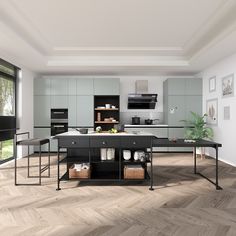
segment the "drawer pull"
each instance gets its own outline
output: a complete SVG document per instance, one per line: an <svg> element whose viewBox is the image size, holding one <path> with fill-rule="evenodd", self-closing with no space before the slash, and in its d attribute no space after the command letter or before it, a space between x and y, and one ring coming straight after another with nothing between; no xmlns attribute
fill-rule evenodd
<svg viewBox="0 0 236 236"><path fill-rule="evenodd" d="M133 145L136 145L136 141L133 141Z"/></svg>
<svg viewBox="0 0 236 236"><path fill-rule="evenodd" d="M104 145L107 143L104 141L101 143Z"/></svg>
<svg viewBox="0 0 236 236"><path fill-rule="evenodd" d="M75 145L77 143L74 141L72 141L72 145Z"/></svg>

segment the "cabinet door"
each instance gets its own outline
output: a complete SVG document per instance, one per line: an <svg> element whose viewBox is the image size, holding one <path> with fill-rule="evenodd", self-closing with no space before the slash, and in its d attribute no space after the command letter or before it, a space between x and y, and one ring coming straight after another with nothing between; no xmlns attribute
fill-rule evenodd
<svg viewBox="0 0 236 236"><path fill-rule="evenodd" d="M168 79L168 95L185 95L186 91L186 79L182 78L170 78L172 79Z"/></svg>
<svg viewBox="0 0 236 236"><path fill-rule="evenodd" d="M93 79L89 78L77 78L77 95L93 95L94 93L94 84Z"/></svg>
<svg viewBox="0 0 236 236"><path fill-rule="evenodd" d="M185 106L186 102L185 104L186 97L184 96L168 96L168 124L171 125L183 125L182 121L181 123L180 121L186 118L185 113L186 115Z"/></svg>
<svg viewBox="0 0 236 236"><path fill-rule="evenodd" d="M55 109L56 108L60 108L65 109L63 108L68 108L68 96L51 96L51 108Z"/></svg>
<svg viewBox="0 0 236 236"><path fill-rule="evenodd" d="M77 78L68 78L68 95L76 95L76 90L77 82Z"/></svg>
<svg viewBox="0 0 236 236"><path fill-rule="evenodd" d="M77 106L77 126L93 126L94 118L94 100L93 96L84 96L80 95L82 96L77 96L77 102L76 100Z"/></svg>
<svg viewBox="0 0 236 236"><path fill-rule="evenodd" d="M119 95L120 93L120 80L116 78L108 78L100 79L102 78L97 78L95 79L94 80L94 94L97 95Z"/></svg>
<svg viewBox="0 0 236 236"><path fill-rule="evenodd" d="M50 91L51 82L49 78L35 78L34 81L34 95L50 95L51 92Z"/></svg>
<svg viewBox="0 0 236 236"><path fill-rule="evenodd" d="M76 100L76 96L68 96L68 125L71 126L76 126L76 119L77 111Z"/></svg>
<svg viewBox="0 0 236 236"><path fill-rule="evenodd" d="M49 128L34 128L34 138L47 138L51 139L50 138L51 129ZM46 145L42 145L41 151L46 152L44 151L48 151L48 144L44 144ZM34 146L34 151L37 152L39 151L39 147L38 146Z"/></svg>
<svg viewBox="0 0 236 236"><path fill-rule="evenodd" d="M192 116L190 112L192 111L200 115L202 115L202 96L186 96L186 118L187 120L191 120L192 118Z"/></svg>
<svg viewBox="0 0 236 236"><path fill-rule="evenodd" d="M186 77L186 95L202 95L202 79L198 78L191 78L187 79Z"/></svg>
<svg viewBox="0 0 236 236"><path fill-rule="evenodd" d="M37 126L50 126L50 96L34 96L34 125Z"/></svg>
<svg viewBox="0 0 236 236"><path fill-rule="evenodd" d="M68 93L68 82L67 78L51 78L51 95L67 95Z"/></svg>

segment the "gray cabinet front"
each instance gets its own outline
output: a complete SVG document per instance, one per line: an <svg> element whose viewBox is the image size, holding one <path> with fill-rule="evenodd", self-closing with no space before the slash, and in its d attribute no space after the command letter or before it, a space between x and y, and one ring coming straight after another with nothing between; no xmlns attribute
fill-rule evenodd
<svg viewBox="0 0 236 236"><path fill-rule="evenodd" d="M34 95L50 95L51 93L51 89L50 91L51 85L51 80L48 78L35 78L34 81Z"/></svg>
<svg viewBox="0 0 236 236"><path fill-rule="evenodd" d="M191 114L191 110L192 111L198 114L202 114L202 96L188 96L188 99L186 99L186 118L187 120L191 120L193 118Z"/></svg>
<svg viewBox="0 0 236 236"><path fill-rule="evenodd" d="M94 81L94 95L119 95L120 93L120 80L116 78L95 78Z"/></svg>
<svg viewBox="0 0 236 236"><path fill-rule="evenodd" d="M188 78L190 79L186 79L186 95L202 95L202 79L196 78Z"/></svg>
<svg viewBox="0 0 236 236"><path fill-rule="evenodd" d="M67 95L68 93L68 82L67 78L62 78L58 77L60 78L51 78L51 95Z"/></svg>
<svg viewBox="0 0 236 236"><path fill-rule="evenodd" d="M46 96L34 96L34 125L37 126L50 126L50 113L51 101L50 96L48 96L44 95Z"/></svg>
<svg viewBox="0 0 236 236"><path fill-rule="evenodd" d="M86 96L80 95L82 96L77 96L76 106L77 118L77 125L78 127L83 126L93 126L94 114L94 101L93 96Z"/></svg>
<svg viewBox="0 0 236 236"><path fill-rule="evenodd" d="M168 79L168 95L184 95L186 90L186 79L184 78L170 78L172 79Z"/></svg>
<svg viewBox="0 0 236 236"><path fill-rule="evenodd" d="M77 99L76 96L68 96L68 125L71 126L76 126L77 122L77 114L76 99Z"/></svg>
<svg viewBox="0 0 236 236"><path fill-rule="evenodd" d="M76 81L77 95L93 95L94 93L94 84L93 79L89 78L78 78Z"/></svg>
<svg viewBox="0 0 236 236"><path fill-rule="evenodd" d="M68 96L64 96L60 95L61 96L55 95L53 96L51 96L51 108L55 109L56 108L60 108L65 109L63 108L68 108Z"/></svg>

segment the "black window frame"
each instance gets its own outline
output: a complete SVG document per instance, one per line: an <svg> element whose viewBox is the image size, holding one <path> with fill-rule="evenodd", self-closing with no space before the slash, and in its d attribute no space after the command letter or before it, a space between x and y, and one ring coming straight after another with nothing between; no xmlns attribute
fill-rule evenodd
<svg viewBox="0 0 236 236"><path fill-rule="evenodd" d="M17 126L17 116L18 112L17 105L18 78L19 72L21 69L18 67L0 58L0 64L2 64L13 68L14 71L14 75L9 74L2 71L0 71L0 76L2 76L14 82L15 89L14 93L15 92L14 116L0 116L0 141L5 141L10 139L14 139L14 135L16 134ZM13 159L14 159L14 153L13 151L13 156L4 160L0 160L0 165ZM14 151L14 146L13 149Z"/></svg>

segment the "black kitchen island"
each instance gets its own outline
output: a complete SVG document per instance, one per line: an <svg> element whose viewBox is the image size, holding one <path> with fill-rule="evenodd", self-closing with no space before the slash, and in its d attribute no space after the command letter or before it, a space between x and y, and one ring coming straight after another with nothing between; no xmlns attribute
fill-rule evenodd
<svg viewBox="0 0 236 236"><path fill-rule="evenodd" d="M81 181L113 181L118 183L147 181L151 184L149 190L153 190L153 177L152 154L153 141L156 137L152 134L148 133L131 133L123 132L114 134L110 133L102 133L90 132L87 134L81 134L77 131L71 131L54 136L54 138L58 140L58 155L57 168L58 166L57 190L60 190L60 181L65 180L70 180L69 172L71 167L75 164L84 163L89 163L91 170L91 174L89 178L72 178ZM144 177L141 179L126 179L124 175L124 168L128 165L130 166L135 165L140 165L144 170ZM149 149L148 160L136 160L132 159L128 160L123 160L123 150L129 149L133 155L136 150L143 150L145 153L147 149ZM115 150L114 159L112 160L101 160L101 148L111 148ZM66 172L61 175L60 166L61 163L66 163ZM61 159L61 149L67 148L67 152L65 157ZM150 164L150 171L146 168Z"/></svg>

